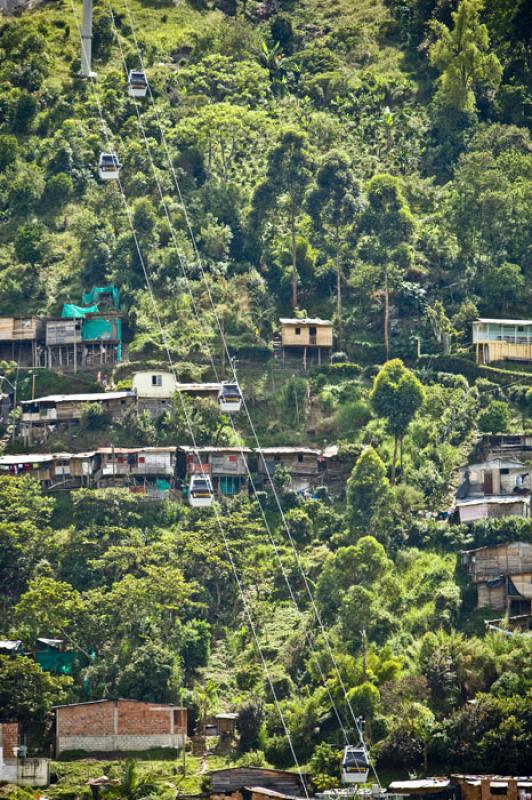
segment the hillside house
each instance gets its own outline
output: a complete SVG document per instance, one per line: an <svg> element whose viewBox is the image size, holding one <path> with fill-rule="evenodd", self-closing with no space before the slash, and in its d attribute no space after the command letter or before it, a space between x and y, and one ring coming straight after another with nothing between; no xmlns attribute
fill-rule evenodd
<svg viewBox="0 0 532 800"><path fill-rule="evenodd" d="M157 417L162 413L170 406L171 400L176 391L176 380L174 374L168 371L152 370L135 372L132 379L132 389L136 392L138 409L140 411L148 411L153 417Z"/></svg>
<svg viewBox="0 0 532 800"><path fill-rule="evenodd" d="M532 487L532 464L527 464L520 460L499 458L479 463L471 464L459 470L463 477L463 481L459 490L464 497L499 496L505 496L515 494L530 495Z"/></svg>
<svg viewBox="0 0 532 800"><path fill-rule="evenodd" d="M500 800L502 796L507 800L529 800L532 793L532 777L515 777L495 775L473 775L451 774L451 785L458 787L461 800Z"/></svg>
<svg viewBox="0 0 532 800"><path fill-rule="evenodd" d="M37 317L28 317L15 316L11 317L0 317L0 360L14 361L21 367L36 367L40 365L40 348L44 338L44 320Z"/></svg>
<svg viewBox="0 0 532 800"><path fill-rule="evenodd" d="M23 755L23 749L19 744L20 738L19 725L17 721L0 722L0 782L31 787L48 786L50 776L49 759L40 757L27 757Z"/></svg>
<svg viewBox="0 0 532 800"><path fill-rule="evenodd" d="M306 788L306 776L296 772L262 767L230 767L225 769L214 770L209 773L210 781L210 800L226 800L229 796L234 800L241 800L252 797L253 792L260 793L261 789L280 797L300 798L308 795Z"/></svg>
<svg viewBox="0 0 532 800"><path fill-rule="evenodd" d="M461 563L471 582L477 587L477 608L484 608L507 612L511 615L530 614L532 598L532 543L512 542L504 544L479 548L460 552Z"/></svg>
<svg viewBox="0 0 532 800"><path fill-rule="evenodd" d="M331 321L318 318L304 318L300 319L280 318L281 330L281 344L284 364L286 350L302 354L305 370L308 363L316 360L319 365L322 361L322 357L330 357L333 345L333 326Z"/></svg>
<svg viewBox="0 0 532 800"><path fill-rule="evenodd" d="M515 516L526 518L530 518L530 496L508 495L510 496L491 496L470 498L463 500L457 500L456 505L456 509L461 523L470 524L482 519L497 519Z"/></svg>
<svg viewBox="0 0 532 800"><path fill-rule="evenodd" d="M188 485L188 480L192 475L201 473L210 475L214 491L218 496L233 496L247 489L248 483L248 457L252 452L250 448L244 447L212 447L208 446L196 448L186 446L179 448L178 467L178 474Z"/></svg>
<svg viewBox="0 0 532 800"><path fill-rule="evenodd" d="M0 655L6 656L13 657L20 655L24 655L24 648L22 640L0 640Z"/></svg>
<svg viewBox="0 0 532 800"><path fill-rule="evenodd" d="M199 726L202 736L219 736L233 738L236 736L236 724L238 717L238 713L234 712L226 712L207 717L206 719L202 720Z"/></svg>
<svg viewBox="0 0 532 800"><path fill-rule="evenodd" d="M0 455L0 474L9 474L15 476L28 475L40 482L42 487L47 489L54 476L53 469L54 455L38 453L34 454L30 454L4 455Z"/></svg>
<svg viewBox="0 0 532 800"><path fill-rule="evenodd" d="M103 313L92 311L75 306L65 305L61 318L46 320L45 350L45 365L50 369L72 369L98 367L116 363L121 360L122 346L122 314L111 311Z"/></svg>
<svg viewBox="0 0 532 800"><path fill-rule="evenodd" d="M100 405L109 416L110 421L116 421L121 419L125 411L136 403L135 393L130 391L94 393L63 395L51 395L24 401L20 404L22 409L21 428L23 437L27 442L36 441L45 441L50 431L73 424L79 423L85 409L90 405L96 403Z"/></svg>
<svg viewBox="0 0 532 800"><path fill-rule="evenodd" d="M476 360L478 364L488 364L502 360L532 361L532 320L512 320L483 318L472 322L472 337L475 348Z"/></svg>
<svg viewBox="0 0 532 800"><path fill-rule="evenodd" d="M158 747L183 747L186 741L187 723L187 709L172 705L120 699L118 700L98 700L55 707L56 723L56 757L66 751L81 750L91 753L108 753L126 751L143 751Z"/></svg>
<svg viewBox="0 0 532 800"><path fill-rule="evenodd" d="M64 639L37 638L34 649L34 658L43 671L61 675L71 675L73 671L76 661L80 662L83 666L90 664L89 658L80 651L67 648Z"/></svg>
<svg viewBox="0 0 532 800"><path fill-rule="evenodd" d="M168 497L175 488L176 462L176 447L114 448L114 447L97 449L98 464L93 477L98 488L113 486L126 487L132 492L156 498Z"/></svg>
<svg viewBox="0 0 532 800"><path fill-rule="evenodd" d="M217 401L221 387L221 383L217 382L191 382L189 383L177 383L176 390L184 395L195 398L209 399L215 401Z"/></svg>
<svg viewBox="0 0 532 800"><path fill-rule="evenodd" d="M296 491L303 491L322 483L322 478L326 468L327 459L323 457L320 450L304 447L290 447L265 447L257 450L258 471L263 477L265 485L269 485L268 475L272 476L277 468L287 469L292 479L292 488Z"/></svg>

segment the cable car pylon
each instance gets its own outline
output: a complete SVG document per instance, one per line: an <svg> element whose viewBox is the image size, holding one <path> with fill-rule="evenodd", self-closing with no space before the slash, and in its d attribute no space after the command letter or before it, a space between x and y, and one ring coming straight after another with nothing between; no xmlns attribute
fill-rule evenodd
<svg viewBox="0 0 532 800"><path fill-rule="evenodd" d="M82 13L81 44L81 77L88 79L95 78L96 74L92 69L92 55L93 23L93 0L83 0Z"/></svg>

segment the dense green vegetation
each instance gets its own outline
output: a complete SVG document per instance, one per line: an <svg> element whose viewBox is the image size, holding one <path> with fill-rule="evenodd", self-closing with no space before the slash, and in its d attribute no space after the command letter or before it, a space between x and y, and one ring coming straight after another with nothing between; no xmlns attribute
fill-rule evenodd
<svg viewBox="0 0 532 800"><path fill-rule="evenodd" d="M281 470L275 478L297 557L272 497L263 499L274 542L270 541L257 500L228 500L222 511L226 548L215 515L169 504L155 505L118 491L84 491L52 501L27 480L0 477L0 633L31 645L36 636L60 636L81 654L72 679L44 673L31 660L0 657L0 717L19 717L37 749L49 736L50 708L56 702L103 696L186 702L194 720L203 712L233 707L240 712L240 742L234 760L291 767L291 753L274 704L273 687L302 763L307 763L322 788L335 781L342 738L328 695L349 727L350 709L363 716L375 758L385 768L486 770L524 774L532 760L531 637L488 632L458 565L459 549L514 540L532 541L531 520L489 520L468 528L435 520L447 508L476 433L530 429L531 375L523 366L477 367L472 360L470 322L478 316L530 317L532 166L529 7L525 0L326 0L139 2L113 4L115 27L105 0L97 3L94 46L96 83L79 80L79 36L70 4L55 0L0 23L0 314L58 313L64 300L76 301L86 287L113 282L122 293L131 363L163 365L165 356L132 230L147 266L172 357L183 380L212 376L223 360L216 315L236 356L260 443L339 442L355 464L344 493L336 499L298 499ZM298 310L335 320L334 362L304 373L295 361L282 368L271 357L278 317ZM178 402L158 420L132 413L111 430L114 444L190 444L186 415ZM234 430L213 404L201 401L188 407L198 443L255 442L243 418ZM93 407L75 431L51 438L54 450L109 444L109 422ZM119 41L129 68L138 67L135 35L142 48L156 103L136 107L127 95ZM110 135L119 154L127 209L116 186L97 181L97 160ZM40 373L36 393L96 387L94 376L58 377ZM183 193L205 275L201 275L166 154ZM307 573L339 673L306 592L298 559ZM244 607L248 605L270 675L267 682ZM83 794L81 778L60 764L75 797ZM130 368L125 364L111 376L116 386L128 386ZM20 396L30 397L32 375L19 375ZM234 580L231 558L242 581L243 597ZM293 587L299 608L292 603L283 573Z"/></svg>

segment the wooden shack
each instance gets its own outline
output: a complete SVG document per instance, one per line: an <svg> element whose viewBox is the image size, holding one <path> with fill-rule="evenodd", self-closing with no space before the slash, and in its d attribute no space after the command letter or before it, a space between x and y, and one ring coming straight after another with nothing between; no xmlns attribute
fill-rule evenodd
<svg viewBox="0 0 532 800"><path fill-rule="evenodd" d="M482 519L499 519L516 516L524 518L530 518L530 496L509 495L507 496L495 496L475 497L456 501L456 509L461 523L470 524Z"/></svg>
<svg viewBox="0 0 532 800"><path fill-rule="evenodd" d="M451 785L459 787L461 800L500 800L501 796L508 800L523 800L532 793L532 777L515 777L495 775L473 775L451 774Z"/></svg>
<svg viewBox="0 0 532 800"><path fill-rule="evenodd" d="M23 438L30 443L34 436L46 439L49 430L53 430L58 426L63 426L79 422L85 409L92 404L99 404L109 416L110 421L120 420L126 410L136 402L135 393L131 391L77 394L65 395L51 395L21 402L22 414L21 426Z"/></svg>
<svg viewBox="0 0 532 800"><path fill-rule="evenodd" d="M506 610L512 615L530 613L532 598L532 544L523 542L511 542L460 552L461 565L477 590L477 607L498 610Z"/></svg>
<svg viewBox="0 0 532 800"><path fill-rule="evenodd" d="M26 317L15 316L11 317L0 317L0 360L14 361L21 367L34 367L39 366L39 344L44 340L44 321L37 317Z"/></svg>
<svg viewBox="0 0 532 800"><path fill-rule="evenodd" d="M306 788L306 776L291 771L259 767L236 767L216 770L209 773L210 781L210 800L223 800L229 796L238 800L242 800L245 790L257 787L293 797L299 798L307 795Z"/></svg>
<svg viewBox="0 0 532 800"><path fill-rule="evenodd" d="M333 341L333 326L331 321L318 318L280 318L281 330L281 340L283 359L284 364L286 350L302 354L305 370L309 361L317 360L318 365L322 363L322 357L328 357L332 353Z"/></svg>
<svg viewBox="0 0 532 800"><path fill-rule="evenodd" d="M50 369L72 369L76 371L79 367L90 368L116 363L121 357L122 322L120 313L112 312L100 313L92 312L81 316L54 318L46 320L46 366Z"/></svg>
<svg viewBox="0 0 532 800"><path fill-rule="evenodd" d="M266 485L270 484L267 475L272 476L277 468L284 468L288 470L292 479L292 488L296 491L303 491L320 482L327 463L323 458L320 450L304 447L288 447L267 447L256 450L258 471L262 475Z"/></svg>
<svg viewBox="0 0 532 800"><path fill-rule="evenodd" d="M53 480L53 474L54 455L38 453L36 454L27 453L29 454L7 455L0 455L0 474L9 474L15 476L27 475L39 481L43 488L47 488Z"/></svg>
<svg viewBox="0 0 532 800"><path fill-rule="evenodd" d="M482 318L472 322L472 337L475 350L477 363L484 364L506 360L525 361L532 362L532 320L519 320Z"/></svg>
<svg viewBox="0 0 532 800"><path fill-rule="evenodd" d="M210 399L216 402L221 388L221 383L217 382L197 382L195 383L177 383L176 390L182 394L190 397Z"/></svg>
<svg viewBox="0 0 532 800"><path fill-rule="evenodd" d="M201 473L210 475L215 493L222 496L233 496L247 488L248 470L248 458L252 451L246 447L214 447L207 446L196 448L184 446L180 448L181 458L178 462L178 474L187 481L191 475Z"/></svg>

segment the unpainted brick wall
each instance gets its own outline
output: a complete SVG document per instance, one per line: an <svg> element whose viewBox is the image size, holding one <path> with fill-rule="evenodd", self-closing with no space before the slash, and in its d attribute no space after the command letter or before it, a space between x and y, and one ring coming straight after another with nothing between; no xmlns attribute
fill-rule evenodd
<svg viewBox="0 0 532 800"><path fill-rule="evenodd" d="M102 703L86 704L60 707L56 710L57 720L57 732L59 736L73 736L89 734L93 736L112 735L114 731L114 701Z"/></svg>
<svg viewBox="0 0 532 800"><path fill-rule="evenodd" d="M10 723L0 723L0 746L3 747L3 754L5 758L13 758L15 755L13 749L18 746L19 740L19 727L17 722L12 722Z"/></svg>

